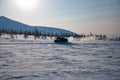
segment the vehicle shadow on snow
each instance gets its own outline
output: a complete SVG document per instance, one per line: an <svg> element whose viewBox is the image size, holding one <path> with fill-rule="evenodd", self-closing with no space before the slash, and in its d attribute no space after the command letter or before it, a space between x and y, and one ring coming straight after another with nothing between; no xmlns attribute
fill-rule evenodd
<svg viewBox="0 0 120 80"><path fill-rule="evenodd" d="M74 43L68 42L57 42L59 43L55 43L53 44L62 45L76 45Z"/></svg>

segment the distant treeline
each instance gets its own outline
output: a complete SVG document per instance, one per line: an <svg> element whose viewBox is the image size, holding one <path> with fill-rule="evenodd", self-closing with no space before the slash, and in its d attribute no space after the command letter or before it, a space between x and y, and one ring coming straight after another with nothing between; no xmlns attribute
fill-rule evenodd
<svg viewBox="0 0 120 80"><path fill-rule="evenodd" d="M68 32L64 33L56 34L58 33L54 34L55 33L49 33L41 32L41 31L36 29L29 31L30 30L26 31L20 30L6 29L0 29L0 36L4 35L2 34L7 34L11 36L11 38L15 39L13 38L15 38L14 35L16 36L16 39L18 34L20 35L24 35L25 40L26 39L30 36L34 36L35 41L37 39L35 38L40 38L41 37L43 39L47 39L47 37L50 37L52 40L53 36L54 38L61 37L67 37L65 38L73 37L75 39L79 40L83 39L87 39L94 38L96 40L105 40L116 41L120 41L120 36L113 36L110 38L109 38L104 34L92 34L94 33L86 34L74 34L74 35L70 33L66 33Z"/></svg>
<svg viewBox="0 0 120 80"><path fill-rule="evenodd" d="M114 36L108 37L104 34L94 34L90 32L90 34L80 34L75 36L74 38L78 40L84 39L88 39L93 38L95 40L103 40L106 41L104 40L115 41L120 41L120 36Z"/></svg>
<svg viewBox="0 0 120 80"><path fill-rule="evenodd" d="M46 37L52 37L50 38L55 37L67 37L74 36L74 37L78 34L74 34L74 35L70 33L66 32L67 33L59 33L61 34L54 33L50 32L52 33L47 32L49 33L43 32L42 32L39 30L35 29L30 31L30 30L25 31L21 30L5 29L0 29L0 36L3 34L8 34L12 37L10 38L14 38L14 35L18 36L16 35L20 34L18 35L24 35L25 40L27 38L29 37L27 36L32 36L30 35L34 36L34 39L41 37L44 39L48 38Z"/></svg>

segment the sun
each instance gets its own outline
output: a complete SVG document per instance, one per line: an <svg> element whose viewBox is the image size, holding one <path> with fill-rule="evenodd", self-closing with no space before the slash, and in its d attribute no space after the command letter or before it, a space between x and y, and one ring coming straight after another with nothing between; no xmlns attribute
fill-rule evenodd
<svg viewBox="0 0 120 80"><path fill-rule="evenodd" d="M37 6L38 0L14 0L14 1L18 8L25 10L29 10L35 8L36 4Z"/></svg>

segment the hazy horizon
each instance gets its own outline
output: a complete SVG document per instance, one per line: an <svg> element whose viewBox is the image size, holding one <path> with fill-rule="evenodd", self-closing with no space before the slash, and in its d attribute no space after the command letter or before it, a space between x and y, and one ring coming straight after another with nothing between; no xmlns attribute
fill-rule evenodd
<svg viewBox="0 0 120 80"><path fill-rule="evenodd" d="M33 3L32 0L0 0L0 16L4 16L9 18L26 24L38 26L43 26L52 27L61 28L73 31L77 33L88 33L92 32L93 33L112 34L120 34L120 4L119 6L120 1L118 0L73 0L35 0L33 5Z"/></svg>

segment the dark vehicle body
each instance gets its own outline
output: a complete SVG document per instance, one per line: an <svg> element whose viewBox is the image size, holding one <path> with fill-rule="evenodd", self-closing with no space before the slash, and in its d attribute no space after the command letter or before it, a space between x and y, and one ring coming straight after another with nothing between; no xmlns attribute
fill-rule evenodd
<svg viewBox="0 0 120 80"><path fill-rule="evenodd" d="M61 43L62 42L63 43L68 42L68 39L64 38L57 38L53 41L56 43Z"/></svg>

